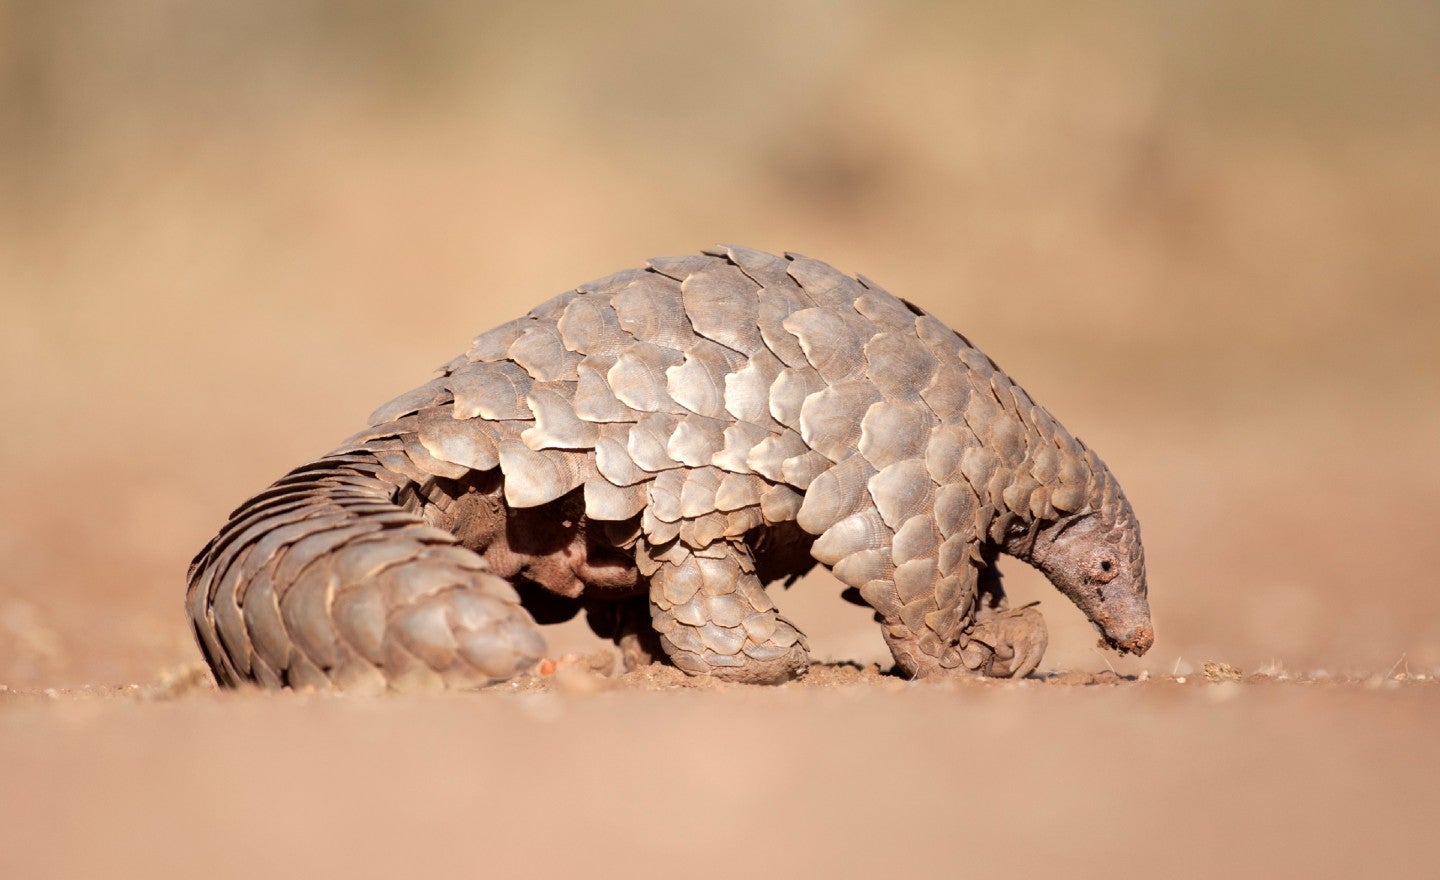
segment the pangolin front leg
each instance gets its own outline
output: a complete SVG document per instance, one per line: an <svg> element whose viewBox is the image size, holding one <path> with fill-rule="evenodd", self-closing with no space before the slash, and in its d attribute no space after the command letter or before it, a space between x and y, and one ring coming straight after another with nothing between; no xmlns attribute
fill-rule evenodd
<svg viewBox="0 0 1440 880"><path fill-rule="evenodd" d="M960 640L964 645L961 652L964 667L986 676L1001 678L1022 678L1030 674L1038 665L1048 645L1048 631L1043 616L1033 604L1014 609L1010 608L996 559L991 555L980 569L978 578L979 594L975 619Z"/></svg>
<svg viewBox="0 0 1440 880"><path fill-rule="evenodd" d="M1007 609L982 616L966 634L966 648L961 650L966 667L987 676L1001 678L1024 678L1036 669L1048 644L1048 632L1042 615L1033 605L1015 609Z"/></svg>

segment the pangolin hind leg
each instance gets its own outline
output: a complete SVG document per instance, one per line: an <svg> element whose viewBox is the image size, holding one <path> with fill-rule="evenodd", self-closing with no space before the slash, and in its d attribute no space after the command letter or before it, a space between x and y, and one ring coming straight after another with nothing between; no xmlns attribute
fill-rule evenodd
<svg viewBox="0 0 1440 880"><path fill-rule="evenodd" d="M966 562L950 575L931 579L928 583L914 584L902 580L903 593L891 579L872 579L859 587L861 597L873 608L899 672L911 679L973 672L964 662L965 633L973 623L977 601L977 568Z"/></svg>
<svg viewBox="0 0 1440 880"><path fill-rule="evenodd" d="M596 635L613 642L619 650L624 669L629 671L658 661L666 657L658 635L653 628L649 602L644 595L617 600L592 600L585 603L586 619L590 628Z"/></svg>
<svg viewBox="0 0 1440 880"><path fill-rule="evenodd" d="M912 582L897 570L898 580L875 579L859 587L860 596L875 609L884 638L901 673L912 678L959 675L963 676L1022 677L1032 672L1043 654L1047 641L1043 619L1033 607L1008 610L998 571L993 564L976 560L981 554L968 554L951 569L928 582Z"/></svg>
<svg viewBox="0 0 1440 880"><path fill-rule="evenodd" d="M658 558L651 556L655 568L649 576L649 598L653 628L659 633L661 649L675 665L690 674L712 675L726 681L774 684L794 678L808 669L808 647L801 632L778 613L755 571L754 560L748 547L740 541L723 541L707 547L700 556L677 542Z"/></svg>

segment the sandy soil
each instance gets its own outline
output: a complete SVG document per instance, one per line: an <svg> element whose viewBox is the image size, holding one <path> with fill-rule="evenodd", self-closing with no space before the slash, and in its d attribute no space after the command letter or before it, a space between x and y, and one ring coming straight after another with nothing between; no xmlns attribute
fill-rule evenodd
<svg viewBox="0 0 1440 880"><path fill-rule="evenodd" d="M1432 3L1076 5L833 2L628 4L25 3L0 1L0 788L0 877L340 875L695 876L1433 876L1440 661L1440 589L1431 548L1440 529L1440 297L1440 124L1440 17ZM916 685L876 673L885 658L877 628L821 574L776 597L823 662L808 683L776 689L694 688L656 669L614 681L573 660L513 688L452 698L375 700L217 693L205 681L181 611L184 566L239 501L352 432L376 404L416 385L478 333L585 279L722 240L806 253L874 278L965 332L1113 466L1143 522L1158 643L1144 659L1104 655L1085 620L1032 571L1004 568L1017 602L1040 600L1053 636L1039 679L1016 684ZM599 650L582 625L550 632L554 658Z"/></svg>
<svg viewBox="0 0 1440 880"><path fill-rule="evenodd" d="M737 876L1068 876L1261 877L1430 876L1440 773L1429 756L1440 728L1440 685L1403 676L1349 681L1206 675L1136 681L1105 675L987 684L916 684L855 669L817 668L809 683L778 688L685 687L665 672L616 683L580 673L478 695L374 700L218 693L178 679L163 686L50 695L0 693L0 746L6 783L0 801L0 873L15 877L292 876L316 871L325 876Z"/></svg>

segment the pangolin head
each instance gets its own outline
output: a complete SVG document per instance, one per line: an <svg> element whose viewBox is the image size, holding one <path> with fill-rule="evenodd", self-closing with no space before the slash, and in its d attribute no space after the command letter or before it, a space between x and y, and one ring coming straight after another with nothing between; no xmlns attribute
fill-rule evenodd
<svg viewBox="0 0 1440 880"><path fill-rule="evenodd" d="M1129 503L1106 468L1099 472L1087 506L1083 510L1045 525L1035 535L1030 561L1083 611L1101 633L1104 644L1122 653L1144 654L1153 644L1154 635L1147 595L1145 562L1139 524Z"/></svg>

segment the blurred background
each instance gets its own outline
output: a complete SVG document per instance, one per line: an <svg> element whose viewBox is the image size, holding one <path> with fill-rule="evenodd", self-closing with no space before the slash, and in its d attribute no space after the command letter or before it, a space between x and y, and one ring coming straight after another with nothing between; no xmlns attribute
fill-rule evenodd
<svg viewBox="0 0 1440 880"><path fill-rule="evenodd" d="M1440 519L1440 355L1440 8L1431 3L885 4L852 2L722 3L19 3L0 1L0 682L20 688L151 681L165 669L199 661L181 610L187 562L241 500L357 429L373 406L423 381L478 333L581 281L660 255L726 242L804 253L873 278L960 328L1111 464L1143 520L1158 641L1145 659L1104 657L1082 617L1036 575L1010 563L1012 593L1045 601L1053 639L1044 669L1185 671L1211 659L1250 669L1373 671L1440 668L1440 582L1432 563ZM779 597L822 658L883 659L878 630L822 576ZM573 627L555 636L557 650L587 644Z"/></svg>

